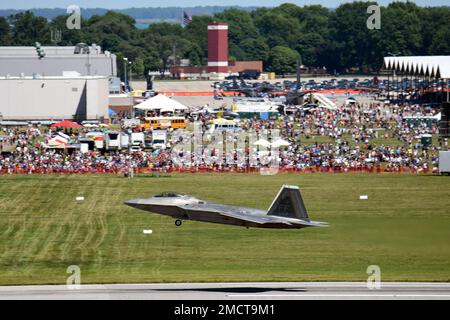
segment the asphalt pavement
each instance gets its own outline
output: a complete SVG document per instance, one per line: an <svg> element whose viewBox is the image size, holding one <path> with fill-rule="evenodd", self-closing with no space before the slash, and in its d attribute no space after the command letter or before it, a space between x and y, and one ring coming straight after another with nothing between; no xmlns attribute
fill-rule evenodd
<svg viewBox="0 0 450 320"><path fill-rule="evenodd" d="M381 283L381 289L369 289L366 283L358 282L294 282L290 283L209 283L147 284L82 285L78 288L63 285L45 286L0 286L0 300L12 299L29 300L78 300L131 300L229 300L313 300L317 299L336 300L371 300L375 299L390 300L412 300L416 299L437 300L450 300L450 283Z"/></svg>

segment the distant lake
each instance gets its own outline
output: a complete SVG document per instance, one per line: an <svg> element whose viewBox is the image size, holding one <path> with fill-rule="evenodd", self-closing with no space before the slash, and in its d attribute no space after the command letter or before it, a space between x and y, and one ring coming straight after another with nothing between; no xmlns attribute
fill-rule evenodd
<svg viewBox="0 0 450 320"><path fill-rule="evenodd" d="M148 23L136 23L135 26L137 29L146 29L148 28L150 24Z"/></svg>
<svg viewBox="0 0 450 320"><path fill-rule="evenodd" d="M134 19L136 20L135 27L139 29L144 29L148 28L151 24L163 22L165 22L177 24L181 24L180 20L174 19Z"/></svg>

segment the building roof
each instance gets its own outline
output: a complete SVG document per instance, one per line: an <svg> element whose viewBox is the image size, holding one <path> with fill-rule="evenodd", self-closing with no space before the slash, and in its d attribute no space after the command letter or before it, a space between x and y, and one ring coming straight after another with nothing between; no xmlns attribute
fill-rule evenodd
<svg viewBox="0 0 450 320"><path fill-rule="evenodd" d="M158 95L148 99L141 103L135 106L134 108L142 110L155 110L160 109L158 110L164 109L165 111L174 110L183 110L187 109L187 107L177 101L166 96L162 94L158 94Z"/></svg>
<svg viewBox="0 0 450 320"><path fill-rule="evenodd" d="M197 67L193 66L174 66L170 68L170 72L173 74L178 73L182 73L186 74L187 73L192 74L196 74L207 73L207 67L205 66L201 66Z"/></svg>
<svg viewBox="0 0 450 320"><path fill-rule="evenodd" d="M450 79L450 56L412 56L406 57L384 57L384 68L395 71L402 72L413 75L417 75L431 77L435 78Z"/></svg>
<svg viewBox="0 0 450 320"><path fill-rule="evenodd" d="M0 57L37 57L36 47L32 46L0 46ZM46 57L67 56L82 56L88 55L84 53L74 54L76 46L42 46L41 48L45 51ZM102 52L101 47L96 45L91 45L93 46L89 46L90 50L90 56L93 57L97 56L110 55L110 53L106 52Z"/></svg>
<svg viewBox="0 0 450 320"><path fill-rule="evenodd" d="M235 61L228 66L228 73L238 73L247 70L256 70L262 73L263 69L263 61ZM208 73L206 66L195 67L193 66L174 66L169 69L172 74L197 74Z"/></svg>
<svg viewBox="0 0 450 320"><path fill-rule="evenodd" d="M33 76L24 76L20 77L16 76L0 76L0 80L9 80L14 81L21 80L19 81L28 80L38 80L42 81L46 80L90 80L107 79L107 77L105 76L99 76L97 75L93 76L89 76L70 74L71 75L55 76L43 76L39 75Z"/></svg>
<svg viewBox="0 0 450 320"><path fill-rule="evenodd" d="M233 73L237 73L242 72L246 70L256 70L260 72L264 71L263 70L263 62L261 61L235 61L229 65L229 72Z"/></svg>

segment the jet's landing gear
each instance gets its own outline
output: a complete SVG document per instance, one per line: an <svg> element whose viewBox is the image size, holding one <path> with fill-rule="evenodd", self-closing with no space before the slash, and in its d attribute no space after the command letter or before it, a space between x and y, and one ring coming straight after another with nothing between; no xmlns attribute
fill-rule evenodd
<svg viewBox="0 0 450 320"><path fill-rule="evenodd" d="M178 227L182 225L182 220L178 219L176 220L175 221L175 225Z"/></svg>

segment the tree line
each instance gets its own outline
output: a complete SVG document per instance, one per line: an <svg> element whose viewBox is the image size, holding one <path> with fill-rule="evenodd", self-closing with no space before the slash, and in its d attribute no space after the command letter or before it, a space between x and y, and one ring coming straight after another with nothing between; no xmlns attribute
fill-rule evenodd
<svg viewBox="0 0 450 320"><path fill-rule="evenodd" d="M202 15L212 15L230 8L238 8L247 11L251 11L257 8L255 7L227 6L194 6L192 7L156 7L138 8L114 9L114 11L128 15L135 19L154 20L177 20L181 22L184 11L193 16ZM44 17L51 20L57 16L66 14L67 9L63 8L34 8L29 10L35 15ZM105 8L82 8L81 11L83 18L88 19L94 15L105 15L109 10ZM0 16L8 17L27 10L13 9L0 9Z"/></svg>
<svg viewBox="0 0 450 320"><path fill-rule="evenodd" d="M60 15L49 21L28 11L15 14L5 18L0 16L0 45L32 46L37 41L44 45L52 45L51 29L62 29L62 38L58 45L73 45L80 42L100 44L102 48L118 55L119 60L126 56L133 64L133 71L137 74L145 74L151 70L164 71L181 59L189 59L192 66L207 65L207 24L214 21L229 23L229 41L230 59L243 60L263 60L265 70L282 74L295 72L297 61L301 57L302 64L309 67L325 67L331 72L376 72L382 64L382 58L390 54L411 55L450 55L450 7L420 7L411 2L395 2L381 8L381 28L372 30L367 29L368 7L376 2L357 2L341 4L336 10L317 5L298 6L293 4L285 4L271 8L262 7L251 11L232 8L210 15L194 16L192 22L185 27L165 22L152 24L146 29L137 29L134 18L119 12L109 11L102 15L94 15L88 19L82 19L80 30L67 30L66 25L67 15Z"/></svg>

